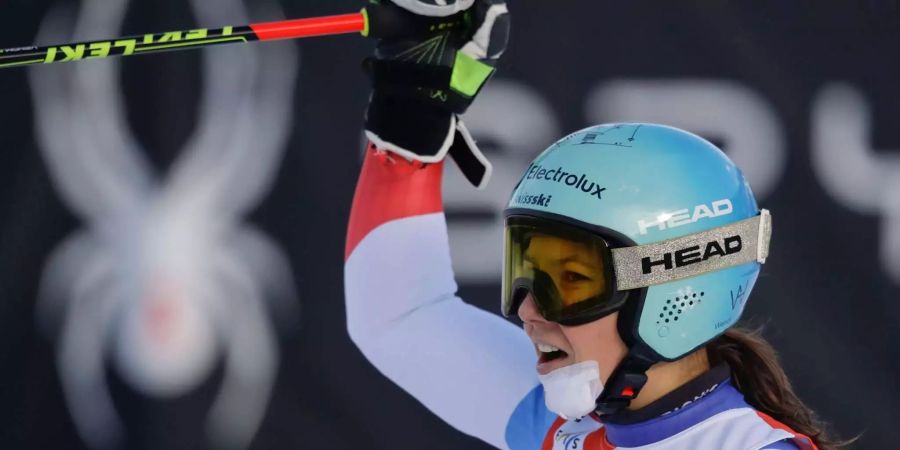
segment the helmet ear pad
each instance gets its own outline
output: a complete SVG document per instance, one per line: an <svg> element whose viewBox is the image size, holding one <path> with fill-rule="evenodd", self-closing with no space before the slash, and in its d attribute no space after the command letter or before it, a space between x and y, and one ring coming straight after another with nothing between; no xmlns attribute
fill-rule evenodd
<svg viewBox="0 0 900 450"><path fill-rule="evenodd" d="M617 321L617 330L620 337L629 350L629 355L636 356L644 360L656 362L669 360L662 356L643 339L638 332L640 320L644 307L647 295L650 288L641 288L627 291L627 297L623 306L619 311L619 315Z"/></svg>
<svg viewBox="0 0 900 450"><path fill-rule="evenodd" d="M628 291L625 302L619 311L619 315L617 321L617 329L620 337L629 349L633 348L641 342L636 332L639 314L643 307L648 288L641 288Z"/></svg>
<svg viewBox="0 0 900 450"><path fill-rule="evenodd" d="M740 318L747 300L760 272L760 263L753 262L685 279L629 291L629 297L620 312L617 325L620 336L629 348L659 361L673 361L690 354L734 325Z"/></svg>

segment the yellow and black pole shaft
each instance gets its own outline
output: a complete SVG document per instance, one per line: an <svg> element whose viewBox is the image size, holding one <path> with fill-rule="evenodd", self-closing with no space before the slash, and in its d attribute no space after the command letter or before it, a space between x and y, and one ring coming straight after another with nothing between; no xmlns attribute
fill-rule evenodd
<svg viewBox="0 0 900 450"><path fill-rule="evenodd" d="M458 26L463 19L461 15L426 20L415 20L412 14L394 6L372 5L358 13L261 23L239 26L228 26L216 29L198 29L151 34L136 36L42 47L33 46L5 49L0 49L0 69L32 65L47 64L190 49L230 43L278 40L353 33L380 38L388 36L434 32L452 26Z"/></svg>
<svg viewBox="0 0 900 450"><path fill-rule="evenodd" d="M351 14L254 24L242 26L228 26L216 29L198 29L168 32L103 40L42 47L35 46L9 49L0 49L0 68L75 61L188 49L230 43L287 39L359 32L365 31L367 19L364 13Z"/></svg>

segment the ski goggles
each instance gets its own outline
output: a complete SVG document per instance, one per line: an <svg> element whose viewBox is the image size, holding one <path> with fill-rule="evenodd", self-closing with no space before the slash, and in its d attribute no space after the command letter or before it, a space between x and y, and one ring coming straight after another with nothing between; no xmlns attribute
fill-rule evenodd
<svg viewBox="0 0 900 450"><path fill-rule="evenodd" d="M543 319L567 325L576 325L599 319L620 309L628 298L628 291L678 280L755 261L763 264L767 256L771 231L771 217L766 209L758 216L690 235L650 244L632 246L604 238L600 232L562 222L529 214L511 214L506 217L502 295L502 313L508 317L515 314L529 292Z"/></svg>

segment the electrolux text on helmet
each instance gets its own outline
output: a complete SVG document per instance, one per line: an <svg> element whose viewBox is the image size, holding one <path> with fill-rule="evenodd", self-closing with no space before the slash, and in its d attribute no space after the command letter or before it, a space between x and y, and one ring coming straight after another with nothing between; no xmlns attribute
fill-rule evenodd
<svg viewBox="0 0 900 450"><path fill-rule="evenodd" d="M607 189L601 187L598 183L590 181L584 173L578 174L564 171L562 167L549 170L538 164L532 164L526 173L525 179L531 180L533 179L550 181L564 184L571 187L579 189L585 193L590 194L602 200L602 193Z"/></svg>

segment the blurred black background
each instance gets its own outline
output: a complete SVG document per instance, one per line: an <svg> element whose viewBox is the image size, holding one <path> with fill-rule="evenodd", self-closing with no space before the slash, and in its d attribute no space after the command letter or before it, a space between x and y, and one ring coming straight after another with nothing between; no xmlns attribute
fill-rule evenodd
<svg viewBox="0 0 900 450"><path fill-rule="evenodd" d="M499 287L499 230L495 216L526 161L562 134L600 121L645 120L642 114L696 131L724 147L746 169L762 206L772 210L775 223L772 251L745 315L751 325L765 325L800 396L845 437L863 433L854 449L893 448L900 408L900 304L900 126L900 8L895 1L802 2L768 1L698 1L563 2L510 0L514 21L512 42L499 73L467 120L493 155L499 171L492 191L483 194L466 187L453 172L447 201L454 255L460 268L461 296L471 302L496 313ZM250 448L429 449L488 448L450 428L378 373L349 341L344 322L342 275L344 233L360 159L362 115L370 88L358 65L374 44L354 35L297 41L302 60L294 106L293 134L270 195L246 219L262 228L289 255L302 307L299 327L280 336L280 366L269 408ZM0 422L0 449L84 448L68 412L55 361L56 344L37 330L34 314L39 279L50 251L81 225L59 199L39 152L26 69L0 70ZM198 52L180 52L121 60L123 86L131 129L161 172L170 165L195 127L202 69ZM155 400L136 394L112 367L105 374L127 430L127 449L204 449L203 420L223 375L220 366L207 384L175 400ZM186 0L132 0L121 35L227 24L195 23ZM7 0L0 11L0 48L33 43L43 17L52 6L79 7L75 1ZM357 1L282 1L287 18L353 12L361 6ZM853 127L829 114L840 107L866 119L858 148L852 145Z"/></svg>

